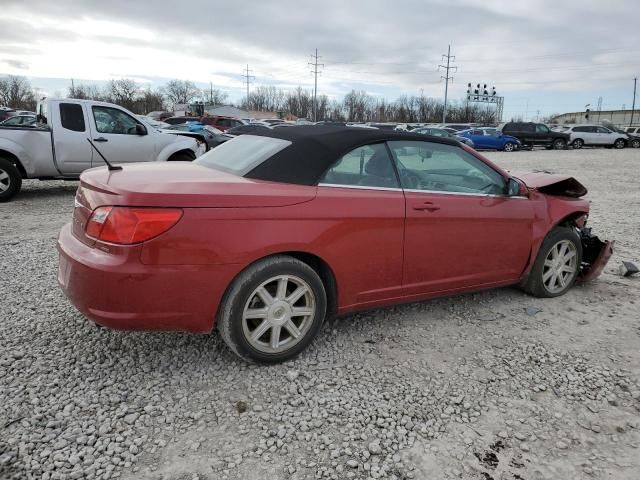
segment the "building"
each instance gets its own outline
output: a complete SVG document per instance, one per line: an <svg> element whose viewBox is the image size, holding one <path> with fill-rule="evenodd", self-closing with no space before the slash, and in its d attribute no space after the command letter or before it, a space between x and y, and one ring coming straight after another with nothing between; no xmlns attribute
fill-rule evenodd
<svg viewBox="0 0 640 480"><path fill-rule="evenodd" d="M553 117L549 123L564 124L599 123L606 121L620 127L631 125L633 111L633 126L640 126L640 110L635 110L617 110L589 111L589 119L585 118L587 111L564 113Z"/></svg>

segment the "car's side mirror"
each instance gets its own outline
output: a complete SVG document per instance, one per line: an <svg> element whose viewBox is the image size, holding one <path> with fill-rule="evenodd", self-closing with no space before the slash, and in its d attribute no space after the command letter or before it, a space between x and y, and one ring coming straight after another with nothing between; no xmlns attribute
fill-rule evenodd
<svg viewBox="0 0 640 480"><path fill-rule="evenodd" d="M526 186L522 183L514 178L509 178L507 182L507 196L525 196L527 192Z"/></svg>
<svg viewBox="0 0 640 480"><path fill-rule="evenodd" d="M147 129L141 124L136 124L135 131L137 135L146 135L147 133Z"/></svg>

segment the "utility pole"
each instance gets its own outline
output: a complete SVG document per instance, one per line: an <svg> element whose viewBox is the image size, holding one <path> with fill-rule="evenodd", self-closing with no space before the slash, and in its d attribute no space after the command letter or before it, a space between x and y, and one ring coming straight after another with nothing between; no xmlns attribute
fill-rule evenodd
<svg viewBox="0 0 640 480"><path fill-rule="evenodd" d="M636 76L634 79L634 84L633 101L631 113L630 127L633 123L634 115L636 96L637 78Z"/></svg>
<svg viewBox="0 0 640 480"><path fill-rule="evenodd" d="M446 65L440 65L437 67L445 69L446 75L440 78L445 80L445 94L443 114L443 118L442 123L446 123L447 106L448 90L448 86L449 80L453 80L453 77L449 75L450 70L453 70L457 72L457 66L451 66L450 63L455 60L455 56L451 56L451 48L448 44L448 51L446 55L442 54L442 60L446 59Z"/></svg>
<svg viewBox="0 0 640 480"><path fill-rule="evenodd" d="M76 94L74 84L74 80L75 79L71 78L71 97L74 98Z"/></svg>
<svg viewBox="0 0 640 480"><path fill-rule="evenodd" d="M244 82L246 82L246 102L247 110L248 112L250 107L249 102L249 94L250 84L251 82L255 77L249 74L253 71L249 70L249 65L247 64L243 74Z"/></svg>
<svg viewBox="0 0 640 480"><path fill-rule="evenodd" d="M312 110L313 122L317 122L317 81L318 73L321 72L317 69L320 67L324 67L324 64L319 64L318 59L323 57L319 57L317 47L314 52L316 53L311 55L313 62L309 62L308 65L312 66L314 70L311 70L311 73L314 74L314 90Z"/></svg>

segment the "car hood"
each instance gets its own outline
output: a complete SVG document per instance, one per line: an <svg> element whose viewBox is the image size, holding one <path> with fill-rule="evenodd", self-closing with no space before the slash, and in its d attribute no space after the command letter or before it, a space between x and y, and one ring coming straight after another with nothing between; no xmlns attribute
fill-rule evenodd
<svg viewBox="0 0 640 480"><path fill-rule="evenodd" d="M588 191L585 186L580 183L573 177L566 175L552 174L545 172L510 172L512 176L524 182L527 187L548 195L567 196L577 198L586 195Z"/></svg>
<svg viewBox="0 0 640 480"><path fill-rule="evenodd" d="M316 194L316 187L271 182L249 179L190 163L175 162L177 163L154 163L130 165L124 165L122 170L110 171L105 167L86 170L80 177L81 183L79 191L83 197L82 202L92 209L102 205L123 205L195 208L202 207L227 208L238 207L277 207L291 205L312 200Z"/></svg>

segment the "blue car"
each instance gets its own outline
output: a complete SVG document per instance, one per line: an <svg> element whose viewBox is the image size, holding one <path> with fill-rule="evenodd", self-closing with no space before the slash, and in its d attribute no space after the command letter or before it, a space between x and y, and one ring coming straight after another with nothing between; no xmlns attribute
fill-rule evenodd
<svg viewBox="0 0 640 480"><path fill-rule="evenodd" d="M475 148L479 150L483 149L492 150L501 150L509 152L513 151L521 147L521 143L517 138L503 134L495 128L490 128L484 127L465 130L457 132L457 135L467 138L473 141Z"/></svg>

